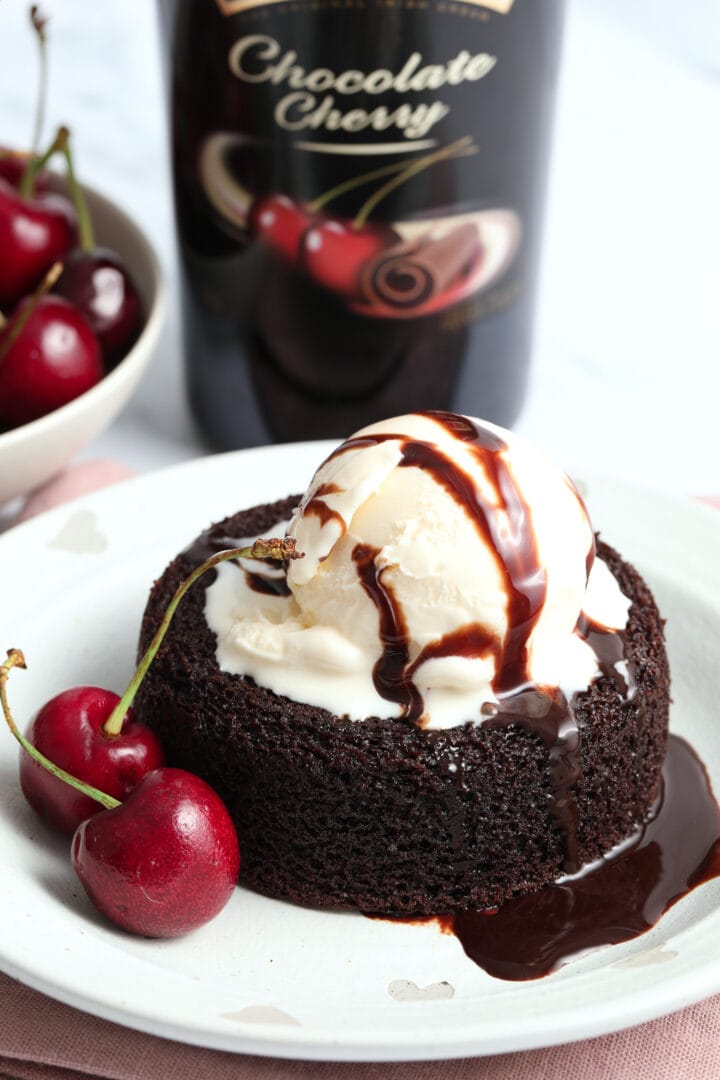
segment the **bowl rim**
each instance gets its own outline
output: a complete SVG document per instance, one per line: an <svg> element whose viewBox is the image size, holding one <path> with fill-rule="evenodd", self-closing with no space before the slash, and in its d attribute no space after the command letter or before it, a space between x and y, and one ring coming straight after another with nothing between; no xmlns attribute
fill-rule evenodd
<svg viewBox="0 0 720 1080"><path fill-rule="evenodd" d="M167 290L160 261L154 248L144 231L122 207L90 185L82 183L83 190L102 211L116 216L123 230L131 234L134 242L141 250L149 271L150 289L143 297L146 313L145 322L138 338L125 356L92 387L69 402L36 419L0 434L0 452L12 446L16 449L23 442L50 433L84 411L89 406L111 393L116 384L121 384L137 370L141 370L149 362L165 319L167 304ZM64 176L51 172L51 190L65 190Z"/></svg>

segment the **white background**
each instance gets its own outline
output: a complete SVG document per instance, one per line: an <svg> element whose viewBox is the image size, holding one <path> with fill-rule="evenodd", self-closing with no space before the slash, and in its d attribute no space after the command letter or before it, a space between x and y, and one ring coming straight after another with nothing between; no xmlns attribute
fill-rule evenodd
<svg viewBox="0 0 720 1080"><path fill-rule="evenodd" d="M671 491L720 492L718 405L720 383L720 2L709 0L569 0L531 391L517 428L567 467L601 469ZM135 399L116 423L83 456L113 456L140 472L207 452L189 417L183 396L178 305L174 297L175 261L157 28L153 0L94 3L88 0L45 0L51 23L51 95L47 130L63 121L73 127L80 176L130 210L154 242L172 287L170 317L158 355ZM2 0L0 7L0 142L25 146L32 124L36 67L35 44L27 27L27 0Z"/></svg>

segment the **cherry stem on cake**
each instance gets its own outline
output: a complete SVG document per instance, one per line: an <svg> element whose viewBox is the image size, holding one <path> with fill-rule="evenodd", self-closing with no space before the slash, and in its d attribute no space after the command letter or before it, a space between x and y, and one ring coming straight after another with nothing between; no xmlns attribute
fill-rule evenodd
<svg viewBox="0 0 720 1080"><path fill-rule="evenodd" d="M63 262L57 261L49 269L42 280L33 293L28 301L14 320L10 328L0 342L0 363L21 332L33 312L41 300L52 288L63 272ZM0 331L2 331L8 320L0 312Z"/></svg>
<svg viewBox="0 0 720 1080"><path fill-rule="evenodd" d="M294 539L290 538L257 539L249 546L224 550L215 554L197 567L177 588L166 610L163 618L136 670L125 692L103 725L103 733L110 738L120 735L126 713L131 706L144 678L162 643L180 601L193 584L207 571L225 561L243 558L266 560L271 559L283 561L303 558L303 554L297 551Z"/></svg>
<svg viewBox="0 0 720 1080"><path fill-rule="evenodd" d="M105 793L79 780L55 764L31 744L19 730L14 720L7 697L7 683L10 671L16 667L23 669L27 667L24 656L20 649L8 649L6 660L0 666L0 701L5 720L10 731L26 752L39 764L56 777L99 803L107 809L113 809L121 805L120 801Z"/></svg>
<svg viewBox="0 0 720 1080"><path fill-rule="evenodd" d="M368 198L354 219L353 226L356 230L362 228L377 205L390 193L420 172L441 161L461 156L471 155L477 153L478 149L470 136L466 136L441 149L412 162Z"/></svg>
<svg viewBox="0 0 720 1080"><path fill-rule="evenodd" d="M68 129L60 126L47 150L42 154L33 154L30 158L17 189L21 197L27 199L32 197L37 176L55 154L62 151L63 141L67 139L69 135Z"/></svg>
<svg viewBox="0 0 720 1080"><path fill-rule="evenodd" d="M48 70L48 53L46 45L46 28L48 20L41 12L38 5L33 4L30 9L30 20L38 41L40 70L33 136L31 145L34 155L38 152L44 124L47 94Z"/></svg>

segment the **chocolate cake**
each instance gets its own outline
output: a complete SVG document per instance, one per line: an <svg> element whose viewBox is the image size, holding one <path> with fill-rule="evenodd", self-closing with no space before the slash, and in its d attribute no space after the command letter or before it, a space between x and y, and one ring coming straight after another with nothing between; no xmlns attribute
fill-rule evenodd
<svg viewBox="0 0 720 1080"><path fill-rule="evenodd" d="M631 605L624 633L605 637L590 626L602 673L570 701L529 691L513 711L489 710L483 721L429 731L403 717L352 720L267 690L248 677L219 670L215 637L205 619L205 595L217 572L208 572L184 598L138 698L137 712L162 737L170 764L197 772L221 794L237 825L242 854L241 882L267 895L311 905L358 909L374 913L439 914L496 907L512 896L535 890L609 851L647 818L657 794L667 737L669 676L661 619L649 589L635 569L601 540L596 547ZM153 587L143 620L140 647L146 648L178 583L210 553L228 546L228 538L263 535L290 515L298 496L240 512L215 526L175 559ZM616 641L622 641L631 693L620 678ZM571 737L562 724L572 714Z"/></svg>

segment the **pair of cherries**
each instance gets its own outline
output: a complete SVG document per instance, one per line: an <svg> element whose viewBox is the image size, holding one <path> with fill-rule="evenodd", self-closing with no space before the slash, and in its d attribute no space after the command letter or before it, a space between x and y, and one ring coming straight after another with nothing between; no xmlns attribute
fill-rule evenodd
<svg viewBox="0 0 720 1080"><path fill-rule="evenodd" d="M90 899L100 912L125 930L150 937L174 937L200 926L216 916L229 900L239 875L240 853L236 831L226 807L212 788L194 774L166 766L164 751L155 734L136 719L130 706L162 642L179 602L197 578L220 562L234 558L281 559L298 558L293 539L258 540L248 547L219 552L195 569L179 586L123 697L94 686L82 686L60 693L40 709L24 736L18 731L7 701L6 686L10 669L26 666L21 650L12 649L0 669L0 697L8 726L21 745L20 782L27 801L49 827L72 837L72 863Z"/></svg>
<svg viewBox="0 0 720 1080"><path fill-rule="evenodd" d="M0 328L0 427L13 428L42 416L89 390L126 354L141 329L142 307L138 291L117 253L96 245L87 205L74 176L67 129L61 127L47 153L35 158L5 152L0 158L0 308L10 315ZM65 155L73 201L48 190L43 166L58 152Z"/></svg>
<svg viewBox="0 0 720 1080"><path fill-rule="evenodd" d="M301 268L317 283L351 301L362 300L361 273L366 263L387 248L398 242L399 236L388 224L368 222L358 226L351 220L329 217L322 217L285 195L272 195L257 202L250 214L250 230L287 261Z"/></svg>

